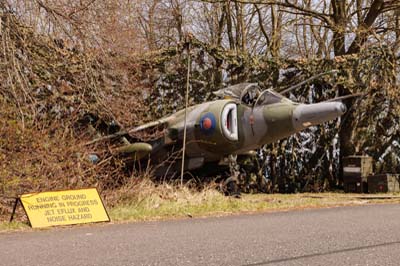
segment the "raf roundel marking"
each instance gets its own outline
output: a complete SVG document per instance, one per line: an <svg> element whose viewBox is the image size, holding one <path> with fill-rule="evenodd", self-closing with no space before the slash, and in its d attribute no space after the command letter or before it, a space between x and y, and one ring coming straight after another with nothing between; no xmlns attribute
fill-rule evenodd
<svg viewBox="0 0 400 266"><path fill-rule="evenodd" d="M205 130L209 130L212 126L212 122L210 118L209 119L208 117L204 119L202 123L202 125Z"/></svg>
<svg viewBox="0 0 400 266"><path fill-rule="evenodd" d="M216 121L215 117L213 113L205 113L200 119L200 128L202 132L208 135L208 134L212 134L216 126Z"/></svg>

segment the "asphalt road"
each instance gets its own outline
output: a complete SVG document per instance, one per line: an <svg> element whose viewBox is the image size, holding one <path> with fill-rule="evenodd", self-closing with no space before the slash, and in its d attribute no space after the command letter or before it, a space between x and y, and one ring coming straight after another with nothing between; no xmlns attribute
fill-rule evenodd
<svg viewBox="0 0 400 266"><path fill-rule="evenodd" d="M38 231L0 234L0 265L8 266L19 265L108 265L274 265L400 265L400 205L372 205L366 206L285 212L200 219L189 219L174 221L100 225L57 229Z"/></svg>

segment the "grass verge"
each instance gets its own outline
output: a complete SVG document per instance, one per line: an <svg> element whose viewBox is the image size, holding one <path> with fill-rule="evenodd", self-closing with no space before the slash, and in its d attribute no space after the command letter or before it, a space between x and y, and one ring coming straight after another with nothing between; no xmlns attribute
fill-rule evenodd
<svg viewBox="0 0 400 266"><path fill-rule="evenodd" d="M16 221L18 222L0 222L0 232L18 231L30 228L28 224L26 222L22 222Z"/></svg>
<svg viewBox="0 0 400 266"><path fill-rule="evenodd" d="M164 199L154 196L145 199L140 202L125 203L108 210L113 221L135 221L158 220L189 217L221 216L234 214L276 211L298 210L312 208L321 208L342 206L359 205L375 203L400 203L400 197L392 194L385 194L378 197L374 196L352 194L334 193L327 193L315 194L311 193L301 194L245 194L239 199L224 196L218 192L210 190L195 194L191 194L190 197L180 197L177 199Z"/></svg>
<svg viewBox="0 0 400 266"><path fill-rule="evenodd" d="M383 203L400 203L400 194L379 194L375 195L359 194L329 193L280 194L242 194L241 198L226 197L214 189L206 189L199 192L195 192L187 188L179 189L166 185L164 185L153 190L142 194L135 194L136 196L132 198L126 198L107 209L113 222L144 221L149 221L195 217L224 216L233 214L267 212L297 210L315 208L323 208ZM27 230L30 228L27 223L20 221L9 223L4 220L0 222L0 232L5 232Z"/></svg>

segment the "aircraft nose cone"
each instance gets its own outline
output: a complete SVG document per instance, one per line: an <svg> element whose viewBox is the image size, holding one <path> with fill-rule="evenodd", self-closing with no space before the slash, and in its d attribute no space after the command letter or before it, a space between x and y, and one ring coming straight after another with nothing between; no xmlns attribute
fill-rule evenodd
<svg viewBox="0 0 400 266"><path fill-rule="evenodd" d="M334 119L344 114L347 110L346 106L342 103L338 102L321 102L323 103L311 104L302 104L298 106L294 109L292 118L293 126L296 130L301 130L308 127L313 125L317 125Z"/></svg>
<svg viewBox="0 0 400 266"><path fill-rule="evenodd" d="M341 114L341 115L345 113L347 110L347 108L345 104L341 103L339 103L339 105L337 107L337 111L342 113Z"/></svg>

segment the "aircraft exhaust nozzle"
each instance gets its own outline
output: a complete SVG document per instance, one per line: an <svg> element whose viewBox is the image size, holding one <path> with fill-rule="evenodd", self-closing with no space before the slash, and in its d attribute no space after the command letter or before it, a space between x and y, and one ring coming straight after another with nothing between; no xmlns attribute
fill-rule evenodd
<svg viewBox="0 0 400 266"><path fill-rule="evenodd" d="M320 102L322 103L310 104L302 104L298 106L294 109L292 119L293 125L296 130L301 130L310 126L317 125L334 119L344 114L347 110L346 106L340 102Z"/></svg>

